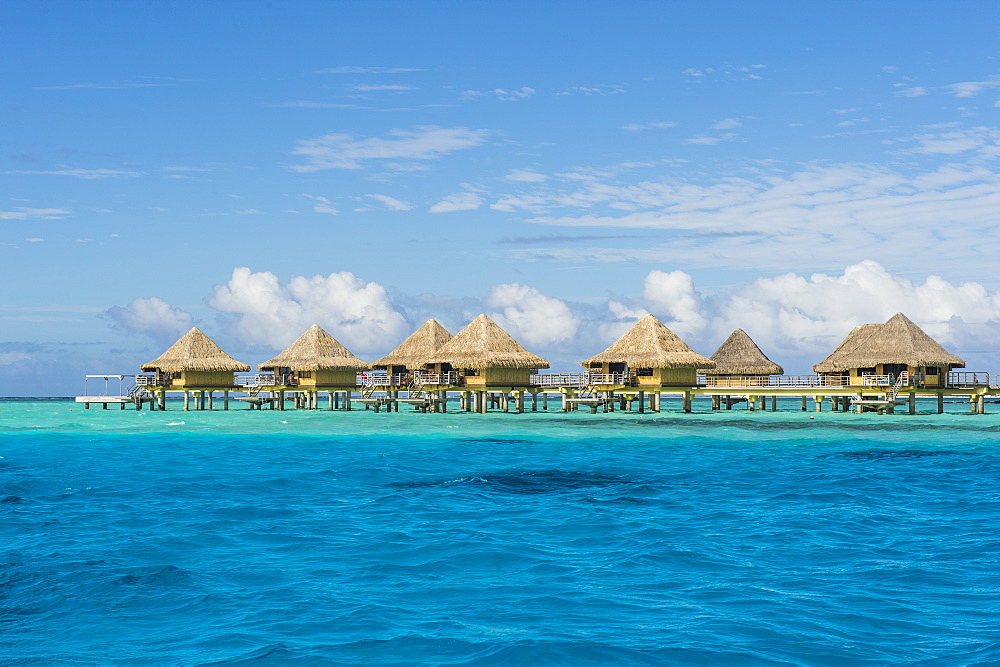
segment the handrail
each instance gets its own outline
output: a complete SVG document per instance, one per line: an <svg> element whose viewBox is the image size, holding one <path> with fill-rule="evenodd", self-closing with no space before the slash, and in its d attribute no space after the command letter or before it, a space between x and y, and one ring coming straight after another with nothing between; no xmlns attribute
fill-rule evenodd
<svg viewBox="0 0 1000 667"><path fill-rule="evenodd" d="M698 375L698 384L708 387L735 387L798 388L827 387L849 387L849 378L839 375L785 375L755 376L731 376L727 377L711 375Z"/></svg>

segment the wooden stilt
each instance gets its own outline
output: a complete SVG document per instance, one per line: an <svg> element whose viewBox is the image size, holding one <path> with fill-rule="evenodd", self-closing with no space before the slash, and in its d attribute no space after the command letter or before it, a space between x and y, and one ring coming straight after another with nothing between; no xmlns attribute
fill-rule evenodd
<svg viewBox="0 0 1000 667"><path fill-rule="evenodd" d="M184 404L183 411L189 411L190 407L190 392L186 390L184 392Z"/></svg>
<svg viewBox="0 0 1000 667"><path fill-rule="evenodd" d="M944 414L944 393L937 393L937 414Z"/></svg>

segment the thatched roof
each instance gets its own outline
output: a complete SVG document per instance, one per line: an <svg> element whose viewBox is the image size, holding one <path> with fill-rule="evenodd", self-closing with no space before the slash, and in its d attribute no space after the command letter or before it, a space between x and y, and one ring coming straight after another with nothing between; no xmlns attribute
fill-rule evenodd
<svg viewBox="0 0 1000 667"><path fill-rule="evenodd" d="M901 313L897 313L884 324L870 324L855 328L833 353L823 361L813 366L815 372L833 372L859 368L873 367L879 364L904 364L917 367L965 367L964 360L948 352L916 325Z"/></svg>
<svg viewBox="0 0 1000 667"><path fill-rule="evenodd" d="M447 342L453 338L452 334L448 331L434 319L429 319L426 323L408 337L390 353L372 363L372 368L387 368L391 366L403 366L411 370L422 368L430 357Z"/></svg>
<svg viewBox="0 0 1000 667"><path fill-rule="evenodd" d="M368 370L371 366L354 355L322 328L314 324L284 351L274 358L258 365L258 370L269 370L286 367L295 370L313 371L318 370Z"/></svg>
<svg viewBox="0 0 1000 667"><path fill-rule="evenodd" d="M456 368L507 368L530 369L549 368L549 363L544 359L527 351L503 329L484 314L481 314L434 353L425 363L447 363Z"/></svg>
<svg viewBox="0 0 1000 667"><path fill-rule="evenodd" d="M660 368L675 369L679 368L710 369L715 368L715 362L695 352L652 314L647 314L628 331L603 352L582 362L584 367L604 363L625 363L632 368Z"/></svg>
<svg viewBox="0 0 1000 667"><path fill-rule="evenodd" d="M710 358L716 363L715 369L706 369L699 371L711 375L762 375L783 374L783 368L767 358L751 338L741 329L736 329Z"/></svg>
<svg viewBox="0 0 1000 667"><path fill-rule="evenodd" d="M198 328L194 327L157 358L139 367L145 372L158 371L171 373L186 371L246 372L250 370L250 366L234 359L227 354Z"/></svg>
<svg viewBox="0 0 1000 667"><path fill-rule="evenodd" d="M854 328L828 357L821 362L813 366L813 370L818 373L835 372L848 369L852 366L844 366L844 359L866 339L882 326L881 324L864 324Z"/></svg>

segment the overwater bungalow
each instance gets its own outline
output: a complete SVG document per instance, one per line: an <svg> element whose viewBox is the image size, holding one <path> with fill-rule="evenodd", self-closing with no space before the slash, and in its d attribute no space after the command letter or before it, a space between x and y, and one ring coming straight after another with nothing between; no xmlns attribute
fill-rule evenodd
<svg viewBox="0 0 1000 667"><path fill-rule="evenodd" d="M715 369L716 363L693 350L652 314L647 314L629 330L603 352L580 363L594 373L606 375L607 384L633 384L640 388L685 387L696 386L698 369Z"/></svg>
<svg viewBox="0 0 1000 667"><path fill-rule="evenodd" d="M544 359L528 351L485 314L481 314L435 352L427 361L424 372L420 375L429 391L436 391L442 396L447 387L461 387L462 406L466 411L487 412L486 392L503 397L503 406L506 411L508 394L516 400L518 412L524 412L524 395L527 390L535 397L531 376L540 369L549 368L549 363Z"/></svg>
<svg viewBox="0 0 1000 667"><path fill-rule="evenodd" d="M214 391L222 391L225 395L227 408L229 391L240 389L235 384L235 373L250 371L250 366L234 359L226 353L197 327L193 327L160 356L140 367L143 372L152 372L156 374L146 386L146 390L156 394L161 410L165 405L164 392L169 391L184 391L185 409L189 409L189 399L193 393L198 400L198 407L204 410L206 395L210 404Z"/></svg>
<svg viewBox="0 0 1000 667"><path fill-rule="evenodd" d="M350 392L357 388L357 373L369 370L369 364L358 358L322 328L314 324L285 350L275 357L258 365L258 370L274 373L274 385L269 388L278 393L279 409L284 405L284 393L288 391L301 392L306 400L306 407L317 408L317 395L319 391L329 392L331 410L334 404L334 393L345 392L346 409L350 409Z"/></svg>
<svg viewBox="0 0 1000 667"><path fill-rule="evenodd" d="M783 368L769 359L743 329L736 329L720 346L710 358L716 364L715 368L699 369L698 373L704 374L707 386L734 386L741 387L769 385L769 375L783 375Z"/></svg>
<svg viewBox="0 0 1000 667"><path fill-rule="evenodd" d="M827 378L837 378L846 386L869 386L890 381L904 371L909 373L913 383L925 388L946 387L949 370L966 367L964 360L948 352L902 313L897 313L883 324L868 324L856 327L826 359L813 366L813 370Z"/></svg>
<svg viewBox="0 0 1000 667"><path fill-rule="evenodd" d="M528 351L485 314L481 314L437 350L427 361L425 368L431 373L457 373L466 387L505 387L509 388L526 387L531 384L531 375L539 369L549 368L548 361Z"/></svg>
<svg viewBox="0 0 1000 667"><path fill-rule="evenodd" d="M434 319L430 319L408 337L387 355L371 363L372 370L386 370L390 386L405 384L401 378L411 375L414 371L423 370L435 353L454 336Z"/></svg>

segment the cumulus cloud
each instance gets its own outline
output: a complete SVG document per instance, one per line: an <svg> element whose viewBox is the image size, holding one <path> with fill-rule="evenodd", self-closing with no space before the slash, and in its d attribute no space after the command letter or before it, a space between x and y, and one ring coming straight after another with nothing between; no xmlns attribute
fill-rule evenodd
<svg viewBox="0 0 1000 667"><path fill-rule="evenodd" d="M172 342L192 327L194 323L193 317L190 313L172 306L158 297L137 298L126 306L114 306L106 310L102 315L120 329L130 332L146 334L161 342Z"/></svg>
<svg viewBox="0 0 1000 667"><path fill-rule="evenodd" d="M483 204L483 200L478 194L471 192L458 193L447 196L440 201L430 207L429 211L433 213L449 212L473 210L480 208Z"/></svg>
<svg viewBox="0 0 1000 667"><path fill-rule="evenodd" d="M579 320L566 303L559 299L547 296L535 288L515 283L495 285L484 302L491 308L501 309L490 316L517 340L527 346L537 346L543 348L572 340L579 325Z"/></svg>
<svg viewBox="0 0 1000 667"><path fill-rule="evenodd" d="M952 84L945 86L956 98L966 98L974 96L983 90L1000 86L1000 80L989 80L991 81L963 82Z"/></svg>
<svg viewBox="0 0 1000 667"><path fill-rule="evenodd" d="M623 319L633 322L648 310L662 318L668 326L703 354L710 354L734 328L744 328L769 356L780 363L783 357L801 358L815 364L827 355L852 328L860 324L882 322L901 311L956 355L995 348L1000 342L1000 294L976 282L953 283L933 275L914 281L889 271L876 261L867 260L847 266L840 275L819 273L808 275L790 273L757 279L727 288L724 292L703 297L695 288L692 276L682 271L651 271L646 278L642 297L627 304L613 299L606 305L613 321L605 326L609 335L624 328L616 323ZM809 372L807 366L798 372Z"/></svg>
<svg viewBox="0 0 1000 667"><path fill-rule="evenodd" d="M668 317L667 325L680 335L699 333L704 327L707 321L702 312L704 307L700 294L695 290L692 277L682 271L665 272L660 270L653 270L646 276L643 294L644 301L651 305L654 310Z"/></svg>
<svg viewBox="0 0 1000 667"><path fill-rule="evenodd" d="M291 154L305 157L307 163L289 167L298 172L313 172L330 168L347 169L361 169L366 162L374 160L432 160L456 151L471 149L484 143L489 134L488 130L475 130L464 127L446 128L431 126L421 126L411 130L396 129L387 133L386 137L378 137L358 139L348 134L330 134L298 142Z"/></svg>
<svg viewBox="0 0 1000 667"><path fill-rule="evenodd" d="M237 267L226 285L216 286L213 295L205 300L210 307L224 314L229 334L248 346L272 350L283 349L313 324L318 324L354 352L386 351L397 344L408 328L405 318L393 306L384 287L376 282L366 282L349 272L334 273L309 277L294 276L284 284L271 272L252 272L248 267Z"/></svg>

